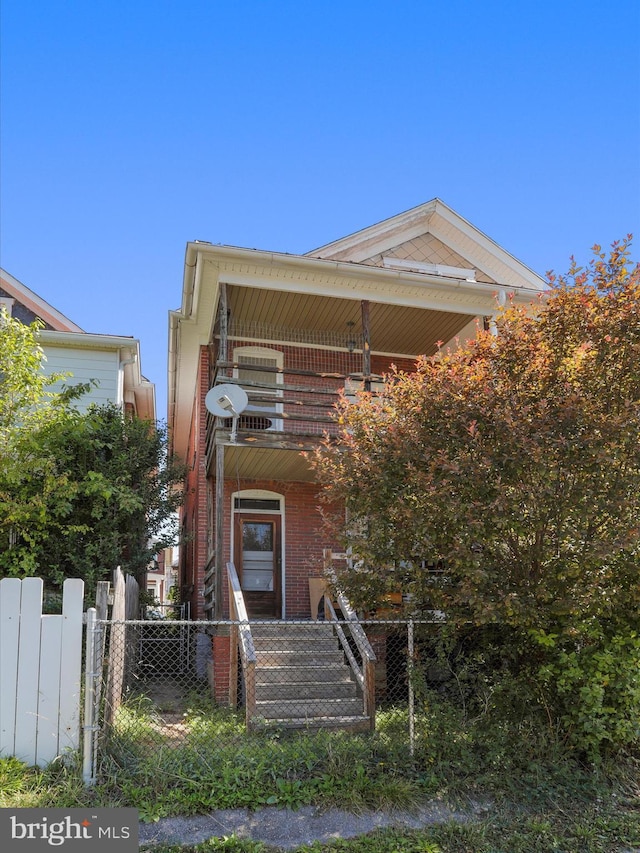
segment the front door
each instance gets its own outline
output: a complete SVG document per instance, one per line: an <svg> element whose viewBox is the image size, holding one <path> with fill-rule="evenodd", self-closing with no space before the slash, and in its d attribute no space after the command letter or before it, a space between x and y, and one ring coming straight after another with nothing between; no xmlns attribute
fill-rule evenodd
<svg viewBox="0 0 640 853"><path fill-rule="evenodd" d="M234 559L249 617L256 618L279 618L281 613L281 551L280 516L260 514L239 513L235 515Z"/></svg>

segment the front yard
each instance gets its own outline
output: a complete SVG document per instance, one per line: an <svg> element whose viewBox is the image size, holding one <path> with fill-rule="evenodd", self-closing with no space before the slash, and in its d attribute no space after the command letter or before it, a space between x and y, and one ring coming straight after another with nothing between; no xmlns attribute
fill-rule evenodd
<svg viewBox="0 0 640 853"><path fill-rule="evenodd" d="M416 722L416 749L413 757L408 750L406 710L395 707L379 712L375 735L355 735L337 732L245 734L240 715L214 707L194 693L180 719L179 740L163 727L162 709L142 695L123 704L102 754L99 781L94 788L83 788L79 767L60 762L41 772L26 768L14 759L0 759L0 806L128 806L137 808L143 822L168 816L205 814L222 808L297 808L309 804L352 811L410 809L432 799L464 809L473 801L488 804L466 821L454 821L414 831L382 830L365 837L300 849L357 853L466 853L472 851L599 853L640 849L640 761L629 753L593 766L585 765L550 732L528 720L509 723L496 721L487 713L473 719L436 694L422 700ZM181 848L184 853L211 851L261 852L268 849L257 842L229 838ZM178 848L154 846L156 853Z"/></svg>

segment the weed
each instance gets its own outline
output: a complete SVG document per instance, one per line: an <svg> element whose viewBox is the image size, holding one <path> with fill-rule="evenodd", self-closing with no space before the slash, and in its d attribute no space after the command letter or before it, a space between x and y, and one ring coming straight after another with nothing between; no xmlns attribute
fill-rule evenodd
<svg viewBox="0 0 640 853"><path fill-rule="evenodd" d="M270 805L295 809L307 804L340 807L354 812L372 809L413 809L427 796L469 806L469 797L493 802L490 809L473 820L430 827L419 832L378 832L364 838L305 848L314 853L483 853L551 853L603 853L640 845L640 777L638 756L630 752L594 766L585 765L550 729L524 717L510 721L488 712L474 718L441 696L424 693L416 720L416 749L412 756L407 748L407 711L388 709L379 713L376 733L359 735L337 732L279 732L245 734L242 718L228 709L212 708L196 696L190 697L182 721L179 741L161 728L154 704L138 697L125 702L103 747L98 785L90 789L83 787L79 764L60 759L44 770L30 769L14 758L0 759L0 807L39 806L128 806L137 808L143 821L151 822L173 815L197 815L224 808L257 808ZM268 853L266 846L232 837L181 849L181 853L223 851L238 853ZM154 853L166 853L173 848L154 847Z"/></svg>

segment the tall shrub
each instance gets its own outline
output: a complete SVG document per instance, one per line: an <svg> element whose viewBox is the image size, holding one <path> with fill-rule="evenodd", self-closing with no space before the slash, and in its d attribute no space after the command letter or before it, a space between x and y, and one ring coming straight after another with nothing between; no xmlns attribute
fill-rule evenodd
<svg viewBox="0 0 640 853"><path fill-rule="evenodd" d="M444 610L451 624L507 626L529 652L532 644L546 669L536 675L539 687L560 698L558 714L586 695L578 677L559 690L563 655L575 655L584 662L584 677L591 683L600 677L587 647L607 655L619 637L626 641L639 625L640 594L640 272L629 260L629 243L626 239L605 253L598 247L586 269L573 265L566 276L551 277L549 294L527 308L509 306L497 319L497 334L481 331L468 347L419 359L415 373L392 372L381 397L363 394L356 404L342 403L339 415L341 430L338 444L326 443L313 460L328 506L341 502L346 515L332 519L354 557L338 581L359 606L370 607L388 590L402 588L418 607ZM614 722L598 740L603 743L615 729Z"/></svg>

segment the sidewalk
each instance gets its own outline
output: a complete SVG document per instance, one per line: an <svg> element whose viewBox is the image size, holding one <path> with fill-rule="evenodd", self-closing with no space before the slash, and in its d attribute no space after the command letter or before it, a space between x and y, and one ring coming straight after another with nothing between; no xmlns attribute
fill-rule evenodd
<svg viewBox="0 0 640 853"><path fill-rule="evenodd" d="M288 850L317 841L324 842L339 838L349 838L387 827L417 829L433 824L451 821L466 821L485 814L489 810L484 805L472 805L469 811L454 811L438 801L433 801L422 806L414 812L367 812L357 815L337 809L323 811L313 806L307 806L295 811L273 807L250 811L246 809L233 809L214 811L207 815L188 817L164 818L155 823L140 823L139 832L140 851L152 851L155 844L198 844L213 838L235 835L240 838L258 841Z"/></svg>

